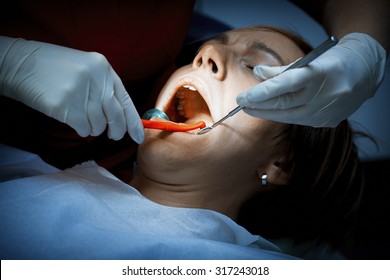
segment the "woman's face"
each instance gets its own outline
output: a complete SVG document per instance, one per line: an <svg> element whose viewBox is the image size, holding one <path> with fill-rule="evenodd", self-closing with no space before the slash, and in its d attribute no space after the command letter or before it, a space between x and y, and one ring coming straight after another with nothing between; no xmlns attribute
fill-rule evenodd
<svg viewBox="0 0 390 280"><path fill-rule="evenodd" d="M193 123L202 120L211 125L220 119L237 106L236 99L237 95L262 82L253 75L253 67L259 64L263 64L275 66L289 64L304 54L288 37L274 31L245 28L227 32L207 42L201 47L192 64L182 67L175 72L168 81L160 94L155 107L165 112L173 122ZM157 176L162 176L167 171L176 170L179 166L181 172L177 172L175 180L186 179L192 176L227 176L232 173L247 176L253 176L257 168L267 165L278 152L275 137L280 131L282 124L252 117L240 111L233 117L228 119L223 123L206 134L197 135L193 132L179 132L175 133L146 129L145 134L146 138L139 150L139 160L140 166L153 162L153 175L157 172Z"/></svg>

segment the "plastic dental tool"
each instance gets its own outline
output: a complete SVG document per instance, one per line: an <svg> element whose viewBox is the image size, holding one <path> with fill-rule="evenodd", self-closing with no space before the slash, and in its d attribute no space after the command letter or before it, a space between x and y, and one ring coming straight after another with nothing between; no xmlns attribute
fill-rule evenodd
<svg viewBox="0 0 390 280"><path fill-rule="evenodd" d="M280 73L282 73L288 70L303 67L305 66L325 52L332 47L337 44L338 40L333 36L331 36L331 37L322 43L317 47L290 66L283 71ZM226 115L222 118L213 124L213 125L205 127L199 130L196 134L199 135L204 134L210 131L214 128L219 125L227 119L233 116L237 113L243 109L243 107L239 106L236 107L236 108L231 111Z"/></svg>
<svg viewBox="0 0 390 280"><path fill-rule="evenodd" d="M156 109L151 109L146 112L143 116L142 122L145 128L154 129L173 132L185 132L206 127L205 121L201 121L191 124L184 124L171 122L166 114L160 110ZM151 120L152 118L156 118L165 119L166 121Z"/></svg>

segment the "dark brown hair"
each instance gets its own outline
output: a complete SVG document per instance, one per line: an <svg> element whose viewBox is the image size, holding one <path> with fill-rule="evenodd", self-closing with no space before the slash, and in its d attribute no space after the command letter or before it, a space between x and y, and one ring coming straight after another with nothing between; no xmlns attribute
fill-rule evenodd
<svg viewBox="0 0 390 280"><path fill-rule="evenodd" d="M262 193L250 200L242 209L238 222L255 234L259 234L267 238L290 238L297 242L314 241L323 242L335 248L345 248L351 242L356 215L363 191L364 177L358 156L357 149L353 141L354 133L346 119L335 128L316 128L299 125L288 125L275 141L284 147L285 157L281 164L284 171L291 175L289 186L279 186L275 191ZM283 34L291 39L306 53L311 50L310 45L296 35L278 28L261 26L256 28L266 29Z"/></svg>

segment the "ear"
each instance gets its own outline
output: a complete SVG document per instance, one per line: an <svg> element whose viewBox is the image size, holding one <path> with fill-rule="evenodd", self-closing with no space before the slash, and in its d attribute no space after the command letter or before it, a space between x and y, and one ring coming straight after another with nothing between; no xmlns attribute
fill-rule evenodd
<svg viewBox="0 0 390 280"><path fill-rule="evenodd" d="M273 161L268 164L264 166L260 167L256 170L257 174L261 180L261 175L265 173L269 176L267 176L268 184L273 185L279 186L288 184L290 180L290 173L289 173L284 170L283 170L282 166L284 166L281 162L277 161Z"/></svg>

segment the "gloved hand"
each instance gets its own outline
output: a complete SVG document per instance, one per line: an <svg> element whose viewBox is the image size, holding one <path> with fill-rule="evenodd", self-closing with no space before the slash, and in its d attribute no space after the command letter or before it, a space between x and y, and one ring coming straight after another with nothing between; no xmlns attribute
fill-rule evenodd
<svg viewBox="0 0 390 280"><path fill-rule="evenodd" d="M262 65L256 66L254 70L255 75L264 81L238 96L236 101L240 106L245 107L244 111L250 115L261 118L287 123L306 125L316 127L335 127L343 120L347 118L355 111L369 98L373 96L383 79L386 61L386 52L378 42L368 35L359 33L352 33L342 37L338 44L320 56L306 67L290 70L280 73L289 66L273 67Z"/></svg>
<svg viewBox="0 0 390 280"><path fill-rule="evenodd" d="M112 139L119 140L128 131L131 137L138 143L143 142L144 134L142 123L133 103L125 89L120 79L102 54L91 52L86 52L50 44L6 37L0 37L0 94L19 101L47 115L67 124L76 130L79 135L84 137L89 135L96 136L102 133L108 124L108 136Z"/></svg>

